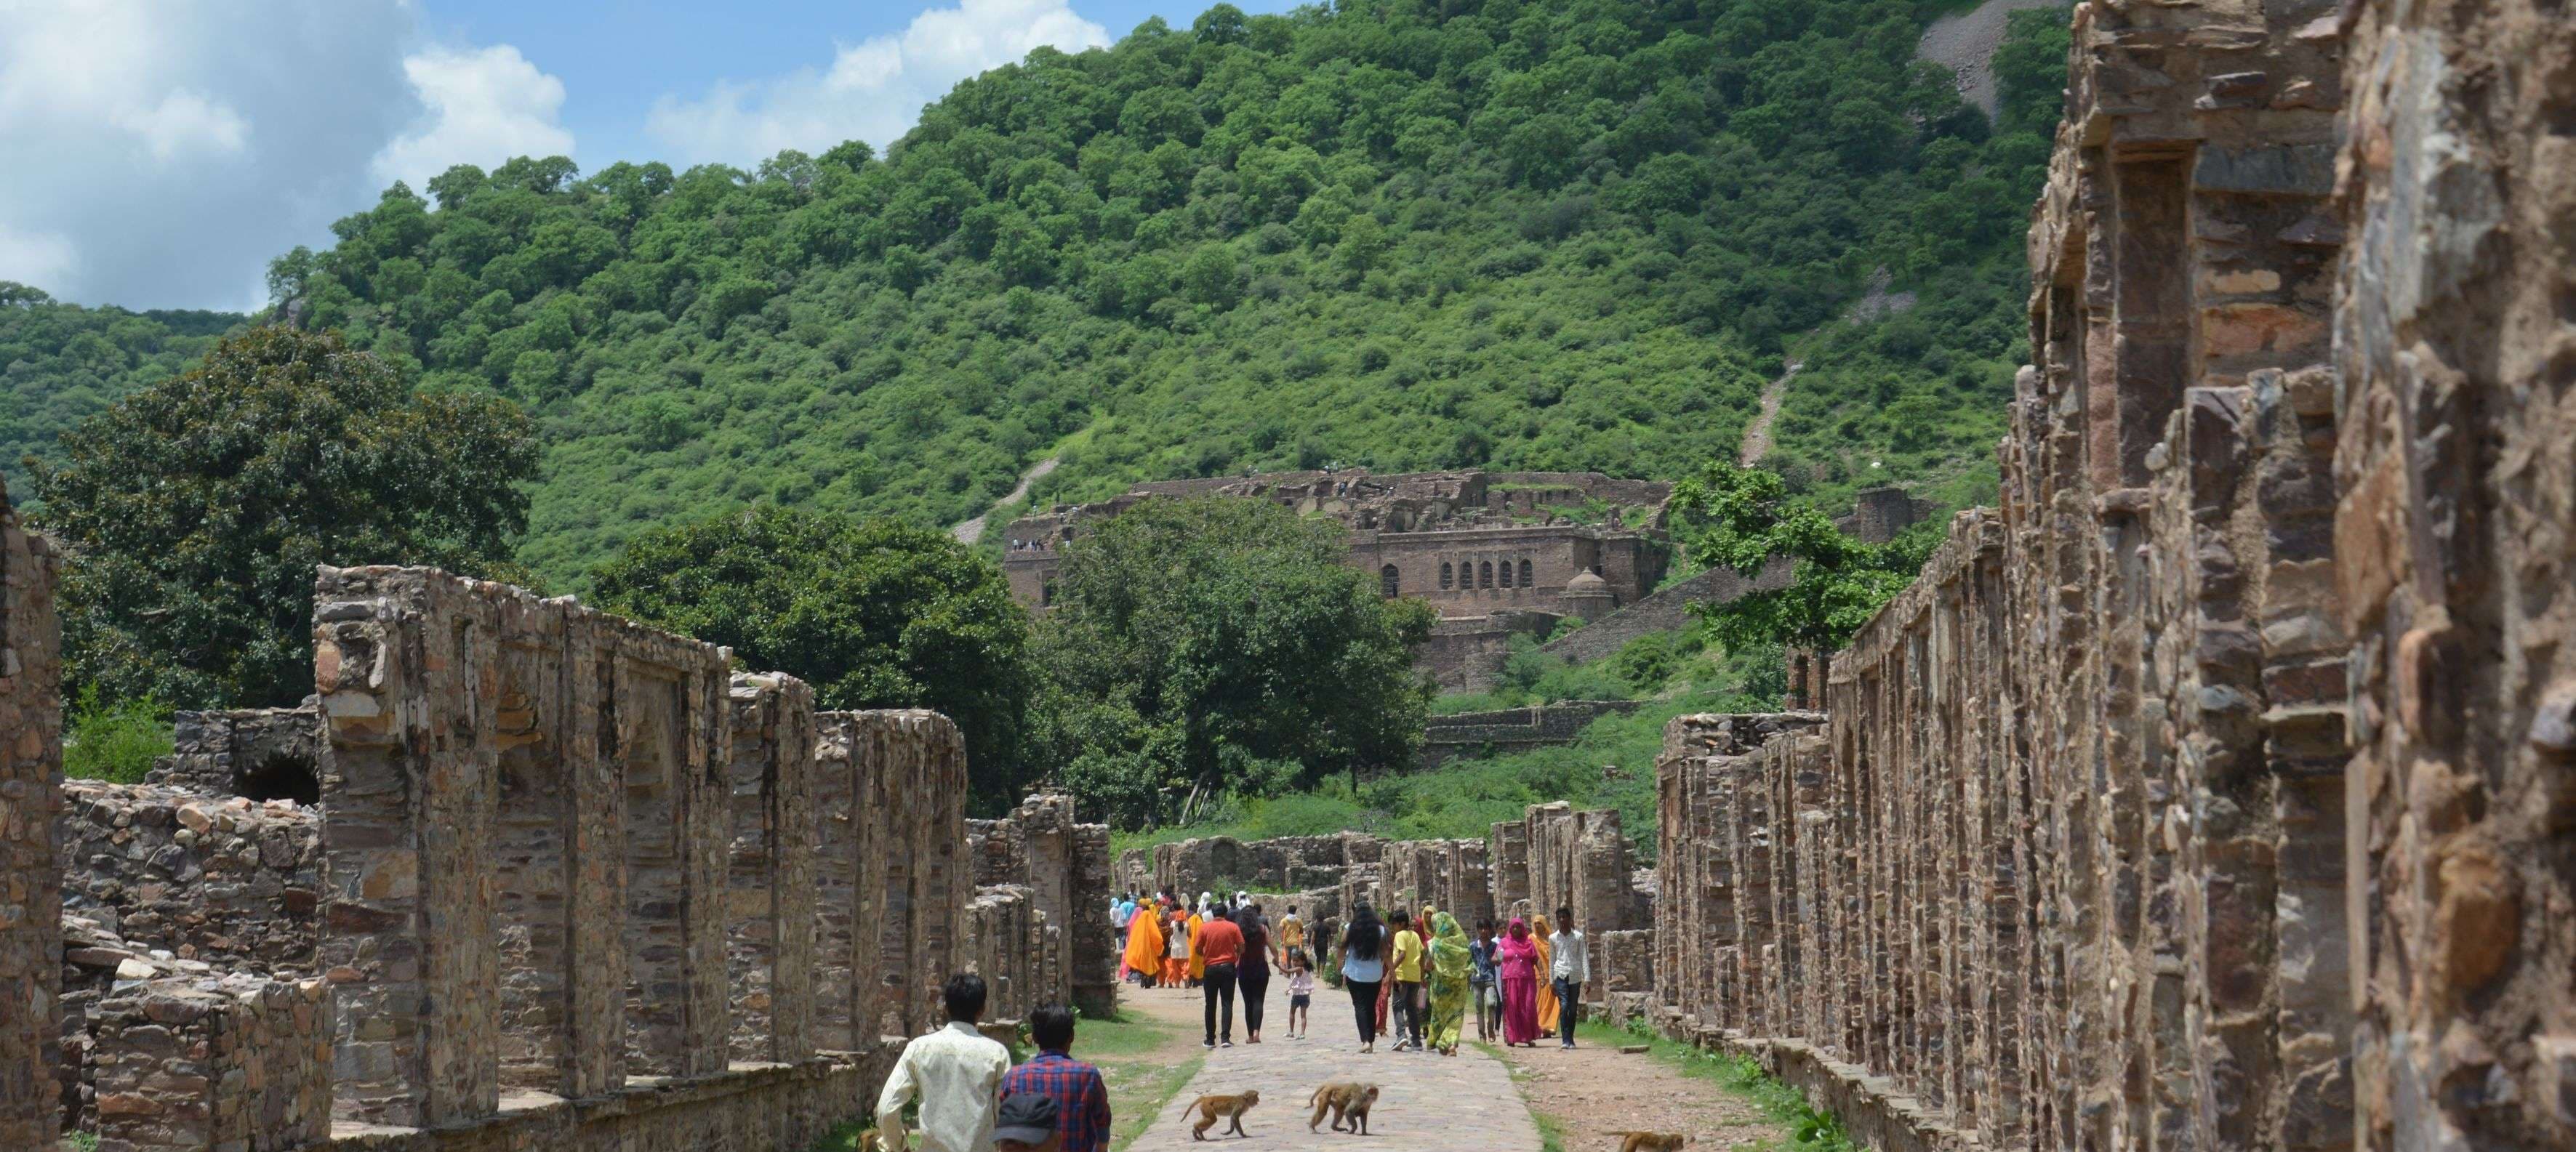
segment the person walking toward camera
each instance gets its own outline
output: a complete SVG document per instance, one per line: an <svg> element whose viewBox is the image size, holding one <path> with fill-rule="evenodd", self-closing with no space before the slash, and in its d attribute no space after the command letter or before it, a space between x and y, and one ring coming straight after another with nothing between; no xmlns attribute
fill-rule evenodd
<svg viewBox="0 0 2576 1152"><path fill-rule="evenodd" d="M1585 935L1574 925L1570 908L1559 907L1556 918L1565 928L1552 934L1549 941L1552 958L1552 985L1560 1007L1559 1015L1561 1048L1575 1048L1574 1038L1581 1011L1582 987L1588 979L1588 944Z"/></svg>

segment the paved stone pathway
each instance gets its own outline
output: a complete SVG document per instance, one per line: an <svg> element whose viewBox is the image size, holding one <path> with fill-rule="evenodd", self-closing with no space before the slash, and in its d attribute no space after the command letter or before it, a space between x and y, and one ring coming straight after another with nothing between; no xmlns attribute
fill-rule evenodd
<svg viewBox="0 0 2576 1152"><path fill-rule="evenodd" d="M1539 1152L1542 1140L1506 1065L1464 1044L1455 1058L1388 1051L1393 1041L1382 1039L1375 1054L1361 1056L1348 995L1318 981L1311 1039L1287 1038L1285 979L1274 976L1270 984L1263 1044L1245 1044L1238 1001L1236 1047L1211 1051L1205 1068L1162 1112L1129 1152L1400 1148L1410 1152ZM1329 1118L1310 1135L1305 1101L1319 1084L1344 1079L1378 1083L1382 1091L1366 1138L1332 1132ZM1263 1099L1247 1116L1247 1137L1214 1138L1226 1125L1220 1120L1208 1142L1193 1142L1190 1123L1177 1115L1184 1102L1202 1095L1257 1090ZM1125 1002L1162 1018L1182 1014L1200 1020L1197 995L1158 990L1140 992L1131 988L1121 992Z"/></svg>

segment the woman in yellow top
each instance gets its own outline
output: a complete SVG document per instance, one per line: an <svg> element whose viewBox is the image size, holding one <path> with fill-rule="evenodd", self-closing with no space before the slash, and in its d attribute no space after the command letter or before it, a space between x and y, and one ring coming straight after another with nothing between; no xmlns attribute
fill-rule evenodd
<svg viewBox="0 0 2576 1152"><path fill-rule="evenodd" d="M1164 944L1159 915L1149 907L1140 910L1131 919L1124 959L1127 967L1140 975L1144 987L1152 988L1157 973L1163 968Z"/></svg>
<svg viewBox="0 0 2576 1152"><path fill-rule="evenodd" d="M1560 1004L1554 992L1552 979L1553 965L1552 945L1548 942L1553 928L1545 916L1533 915L1531 937L1538 953L1537 970L1539 974L1537 995L1540 1035L1555 1035L1558 1030Z"/></svg>

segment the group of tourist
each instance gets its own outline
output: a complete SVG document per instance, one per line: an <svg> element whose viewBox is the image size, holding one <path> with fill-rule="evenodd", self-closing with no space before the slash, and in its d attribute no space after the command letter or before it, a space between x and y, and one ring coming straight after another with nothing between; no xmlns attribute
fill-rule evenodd
<svg viewBox="0 0 2576 1152"><path fill-rule="evenodd" d="M983 1035L978 1027L987 999L986 985L978 975L953 975L941 991L948 1020L943 1028L908 1042L882 1089L874 1113L881 1152L907 1152L907 1134L902 1122L904 1108L917 1102L918 1129L911 1133L930 1152L1106 1152L1112 1116L1105 1081L1095 1066L1071 1058L1075 1013L1063 1005L1042 1006L1029 1013L1028 1028L1039 1054L1013 1068L1008 1046Z"/></svg>
<svg viewBox="0 0 2576 1152"><path fill-rule="evenodd" d="M1455 1057L1471 1002L1480 1040L1491 1041L1498 1031L1507 1045L1534 1046L1541 1035L1556 1034L1563 1048L1573 1048L1583 985L1588 978L1588 943L1566 908L1556 911L1566 930L1552 931L1543 915L1535 927L1515 917L1499 940L1491 920L1479 920L1476 939L1470 941L1453 915L1425 907L1418 920L1402 909L1391 910L1382 921L1368 903L1361 902L1341 937L1339 973L1351 1000L1362 1053L1372 1053L1381 1034L1395 1036L1394 1051L1432 1052Z"/></svg>
<svg viewBox="0 0 2576 1152"><path fill-rule="evenodd" d="M1120 978L1147 989L1158 987L1198 991L1204 1002L1205 1048L1232 1047L1236 998L1241 993L1246 1043L1261 1044L1269 982L1274 974L1286 978L1290 998L1289 1037L1302 1039L1313 986L1312 964L1305 949L1305 924L1290 904L1275 933L1263 910L1246 891L1229 900L1202 891L1195 905L1186 906L1169 890L1140 898L1138 892L1123 893L1112 905L1112 918L1121 939Z"/></svg>

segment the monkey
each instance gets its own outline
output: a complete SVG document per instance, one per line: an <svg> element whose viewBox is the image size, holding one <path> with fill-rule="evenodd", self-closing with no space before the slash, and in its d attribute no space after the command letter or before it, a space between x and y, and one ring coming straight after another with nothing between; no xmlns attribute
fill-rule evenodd
<svg viewBox="0 0 2576 1152"><path fill-rule="evenodd" d="M1259 1093L1255 1090L1236 1094L1202 1095L1184 1106L1180 1114L1185 1117L1193 1110L1197 1110L1201 1116L1192 1129L1194 1140L1206 1140L1205 1133L1221 1118L1230 1119L1230 1126L1225 1134L1249 1136L1242 1126L1242 1114L1259 1102Z"/></svg>
<svg viewBox="0 0 2576 1152"><path fill-rule="evenodd" d="M1664 1133L1629 1131L1616 1131L1608 1134L1622 1138L1620 1152L1680 1152L1690 1140L1686 1135L1679 1133Z"/></svg>
<svg viewBox="0 0 2576 1152"><path fill-rule="evenodd" d="M1311 1133L1328 1108L1333 1114L1332 1128L1337 1131L1346 1130L1355 1135L1366 1135L1369 1112L1380 1093L1378 1085L1352 1082L1333 1082L1320 1086L1310 1097L1309 1103L1315 1107L1310 1123Z"/></svg>
<svg viewBox="0 0 2576 1152"><path fill-rule="evenodd" d="M861 1134L858 1145L858 1152L887 1152L889 1146L881 1137L881 1133L875 1129L871 1129ZM905 1148L918 1147L919 1135L917 1131L907 1130L905 1134Z"/></svg>

